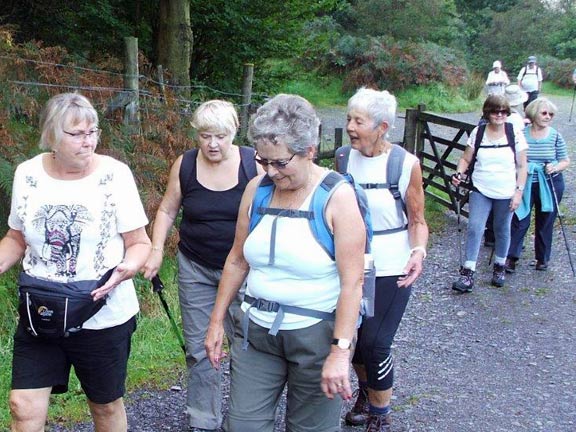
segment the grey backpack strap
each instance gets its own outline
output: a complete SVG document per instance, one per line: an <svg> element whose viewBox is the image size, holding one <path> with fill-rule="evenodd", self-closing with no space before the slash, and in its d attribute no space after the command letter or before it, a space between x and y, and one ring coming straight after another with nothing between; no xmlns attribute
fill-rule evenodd
<svg viewBox="0 0 576 432"><path fill-rule="evenodd" d="M338 173L343 174L347 172L347 168L350 152L351 150L351 146L343 146L336 149L335 154L335 168Z"/></svg>
<svg viewBox="0 0 576 432"><path fill-rule="evenodd" d="M403 221L406 213L406 207L399 190L399 180L401 175L406 152L405 149L395 144L392 145L391 153L388 159L387 166L387 182L389 186L389 190L395 199L398 217L400 221Z"/></svg>

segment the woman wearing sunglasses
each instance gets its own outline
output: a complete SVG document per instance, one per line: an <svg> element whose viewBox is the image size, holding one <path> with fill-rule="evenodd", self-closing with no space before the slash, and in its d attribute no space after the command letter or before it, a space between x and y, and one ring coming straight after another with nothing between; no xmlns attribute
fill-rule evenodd
<svg viewBox="0 0 576 432"><path fill-rule="evenodd" d="M227 432L254 431L273 432L278 403L286 386L287 392L286 430L329 432L339 430L342 399L349 399L352 395L349 377L351 346L356 330L362 291L363 258L366 238L365 226L350 183L338 183L324 199L325 212L310 212L310 202L332 172L315 164L314 160L319 142L319 120L311 104L300 96L280 94L261 106L252 119L248 134L257 151L257 160L264 168L267 174L250 181L242 198L234 244L225 264L205 344L207 353L214 367L219 368L223 346L223 322L229 303L234 299L243 280L247 278L246 295L237 319L241 322L231 346L230 401L226 427ZM332 247L334 255L329 254L310 230L310 217L323 218L333 235ZM258 200L264 187L268 203Z"/></svg>
<svg viewBox="0 0 576 432"><path fill-rule="evenodd" d="M466 148L457 166L457 172L452 177L452 184L459 186L470 167L472 172L468 172L468 178L471 182L471 190L469 200L469 217L465 251L465 260L460 270L460 275L451 288L461 293L471 292L474 286L474 275L482 237L487 218L492 209L494 217L495 241L495 254L492 285L500 287L504 285L506 256L510 242L510 226L513 213L520 204L526 178L526 156L527 144L521 131L513 127L514 144L512 148L506 133L506 124L510 111L510 104L503 95L489 95L483 106L483 118L487 121L481 141L476 149L476 137L483 126L476 127L469 136Z"/></svg>
<svg viewBox="0 0 576 432"><path fill-rule="evenodd" d="M512 223L511 241L505 270L509 273L515 273L516 264L521 254L524 238L530 226L531 210L535 207L535 270L547 271L551 253L554 223L558 212L558 205L562 198L565 186L562 172L570 165L566 143L561 134L550 125L557 110L556 106L546 98L540 97L529 104L526 109L526 115L531 122L524 132L528 145L528 179L522 200L522 205L516 210Z"/></svg>

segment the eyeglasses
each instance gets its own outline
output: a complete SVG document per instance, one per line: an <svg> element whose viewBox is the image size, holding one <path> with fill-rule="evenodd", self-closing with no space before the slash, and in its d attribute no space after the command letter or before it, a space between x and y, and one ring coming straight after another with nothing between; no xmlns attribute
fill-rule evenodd
<svg viewBox="0 0 576 432"><path fill-rule="evenodd" d="M509 114L508 110L498 109L492 109L494 110L490 110L490 114L497 115L509 115Z"/></svg>
<svg viewBox="0 0 576 432"><path fill-rule="evenodd" d="M287 167L287 166L296 155L296 153L294 153L289 159L273 160L269 160L261 158L257 155L254 156L255 161L264 167L271 166L277 169L283 169Z"/></svg>
<svg viewBox="0 0 576 432"><path fill-rule="evenodd" d="M555 113L553 112L546 111L542 111L540 114L543 116L549 115L551 118L554 117Z"/></svg>
<svg viewBox="0 0 576 432"><path fill-rule="evenodd" d="M82 131L72 132L64 131L63 129L63 132L71 137L74 141L79 142L83 141L84 137L91 138L98 138L100 135L101 130L97 128L93 128L95 129L92 129L87 132Z"/></svg>

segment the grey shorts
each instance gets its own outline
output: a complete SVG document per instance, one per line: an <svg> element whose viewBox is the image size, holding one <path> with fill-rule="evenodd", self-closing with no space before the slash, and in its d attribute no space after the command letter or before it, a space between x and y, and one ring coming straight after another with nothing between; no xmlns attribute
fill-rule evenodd
<svg viewBox="0 0 576 432"><path fill-rule="evenodd" d="M229 412L224 429L229 432L273 432L276 410L285 386L287 386L286 432L314 431L319 432L334 432L340 430L340 417L342 401L339 396L331 400L326 397L320 388L322 367L329 352L333 333L334 321L324 321L307 328L295 330L280 330L276 336L268 335L268 329L249 321L249 348L245 351L241 349L242 339L241 329L237 326L237 332L233 340L231 356L231 383ZM237 317L241 318L244 312L240 311Z"/></svg>
<svg viewBox="0 0 576 432"><path fill-rule="evenodd" d="M74 366L75 372L88 399L97 404L110 403L124 395L128 360L131 344L131 336L136 328L136 319L133 317L125 323L111 328L99 330L85 330L65 338L57 339L45 339L34 337L19 323L14 338L14 344L12 368L12 389L33 389L51 387L54 394L67 392L71 366Z"/></svg>

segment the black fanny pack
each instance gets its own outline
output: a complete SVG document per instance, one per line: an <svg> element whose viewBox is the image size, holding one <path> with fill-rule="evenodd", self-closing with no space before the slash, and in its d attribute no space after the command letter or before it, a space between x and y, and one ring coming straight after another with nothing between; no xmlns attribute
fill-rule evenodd
<svg viewBox="0 0 576 432"><path fill-rule="evenodd" d="M70 282L56 282L40 279L30 276L23 272L19 275L19 313L22 324L33 336L49 338L57 338L66 337L81 330L84 323L98 312L106 303L107 296L95 302L90 294L94 290L104 285L110 277L114 269L111 269L98 280L89 280Z"/></svg>

